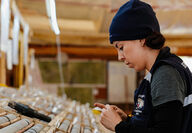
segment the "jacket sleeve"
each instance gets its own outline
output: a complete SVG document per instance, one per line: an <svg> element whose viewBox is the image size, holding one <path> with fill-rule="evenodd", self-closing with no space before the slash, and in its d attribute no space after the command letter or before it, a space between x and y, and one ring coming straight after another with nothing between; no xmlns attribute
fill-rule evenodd
<svg viewBox="0 0 192 133"><path fill-rule="evenodd" d="M116 133L180 133L182 122L183 110L183 106L181 102L179 101L171 101L157 106L153 108L153 123L152 127L146 128L138 126L132 124L127 121L122 121L118 124L116 125L115 130Z"/></svg>

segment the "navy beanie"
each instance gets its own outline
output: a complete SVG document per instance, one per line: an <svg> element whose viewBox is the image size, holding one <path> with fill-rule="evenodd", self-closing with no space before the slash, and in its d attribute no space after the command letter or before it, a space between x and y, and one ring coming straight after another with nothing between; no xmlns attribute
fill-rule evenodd
<svg viewBox="0 0 192 133"><path fill-rule="evenodd" d="M110 35L110 41L111 45L114 41L121 41L132 40L143 39L145 38L153 32L159 32L160 34L160 29L158 21L156 17L156 15L151 6L148 4L138 0L130 0L130 1L126 3L122 6L120 8L114 17L111 23L109 31Z"/></svg>

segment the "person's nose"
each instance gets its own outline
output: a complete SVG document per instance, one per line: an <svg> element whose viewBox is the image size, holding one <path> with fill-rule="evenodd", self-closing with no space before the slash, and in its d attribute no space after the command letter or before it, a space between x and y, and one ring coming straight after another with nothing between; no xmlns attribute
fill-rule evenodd
<svg viewBox="0 0 192 133"><path fill-rule="evenodd" d="M123 52L119 51L118 52L118 60L120 61L124 61L125 58Z"/></svg>

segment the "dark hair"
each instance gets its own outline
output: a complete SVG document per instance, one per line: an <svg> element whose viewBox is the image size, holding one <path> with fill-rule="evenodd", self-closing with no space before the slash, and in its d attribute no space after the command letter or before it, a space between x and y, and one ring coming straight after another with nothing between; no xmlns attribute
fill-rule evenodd
<svg viewBox="0 0 192 133"><path fill-rule="evenodd" d="M160 49L164 46L165 40L164 36L160 33L158 32L153 32L153 33L146 37L145 44L146 45L151 48L154 49Z"/></svg>

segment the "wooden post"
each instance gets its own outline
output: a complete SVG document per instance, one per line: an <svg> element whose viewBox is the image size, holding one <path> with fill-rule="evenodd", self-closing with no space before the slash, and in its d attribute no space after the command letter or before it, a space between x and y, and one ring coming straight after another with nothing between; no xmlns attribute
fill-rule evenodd
<svg viewBox="0 0 192 133"><path fill-rule="evenodd" d="M18 65L15 66L14 64L14 87L15 87L19 88L22 84L23 86L23 81L24 67L23 68L24 61L24 57L23 59L24 54L24 50L23 46L24 48L23 39L23 33L20 33L19 38L20 38L19 41L19 46L18 55L19 53L18 58L19 58L18 61L19 59Z"/></svg>
<svg viewBox="0 0 192 133"><path fill-rule="evenodd" d="M18 67L19 71L18 75L19 73L18 77L19 75L18 81L19 79L18 84L19 82L19 88L22 84L23 86L23 79L24 67L23 63L24 65L24 47L23 38L23 34L22 32L20 39L21 37L19 45L19 69Z"/></svg>
<svg viewBox="0 0 192 133"><path fill-rule="evenodd" d="M0 84L6 85L6 59L5 55L6 57L5 53L0 51L0 56L1 54L0 59Z"/></svg>

